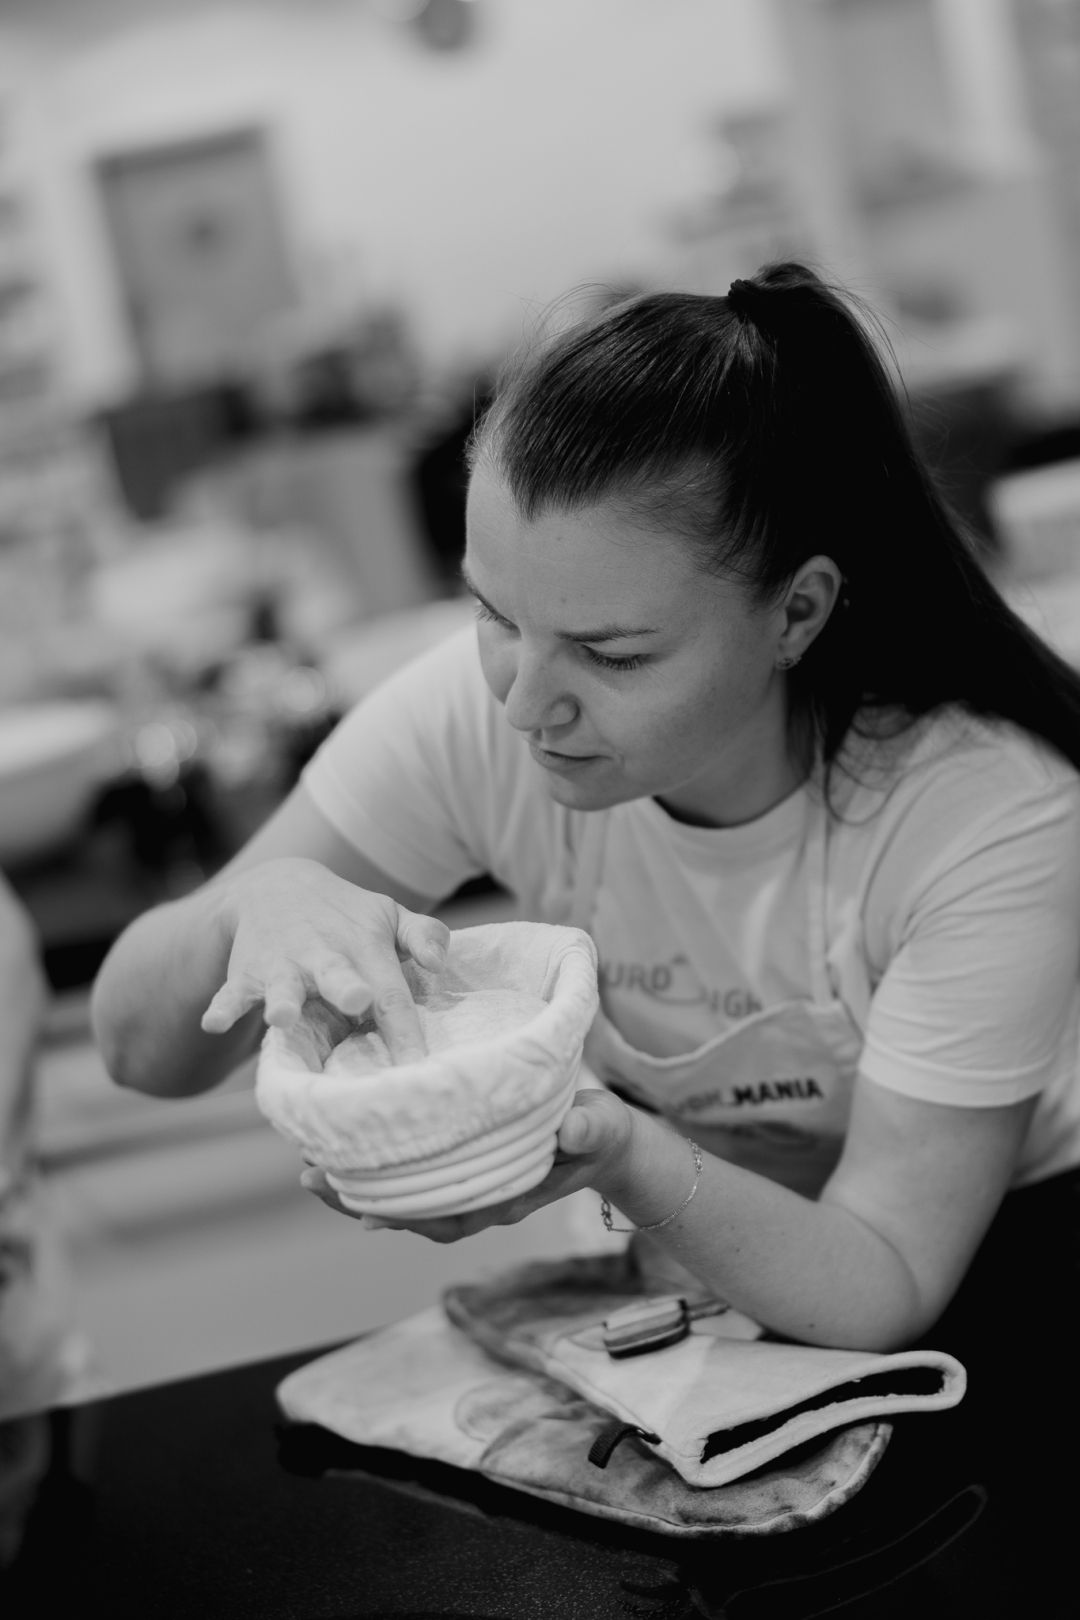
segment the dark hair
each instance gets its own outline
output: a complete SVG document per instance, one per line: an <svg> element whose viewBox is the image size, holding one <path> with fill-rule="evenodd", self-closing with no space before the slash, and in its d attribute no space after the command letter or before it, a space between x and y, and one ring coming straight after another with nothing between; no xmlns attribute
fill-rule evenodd
<svg viewBox="0 0 1080 1620"><path fill-rule="evenodd" d="M469 465L487 459L527 519L550 509L578 510L602 500L623 501L634 514L681 532L706 570L742 579L761 601L781 591L804 560L817 553L831 556L845 577L843 598L790 678L793 703L810 715L830 763L853 726L892 718L901 727L947 703L1015 723L1046 741L1080 769L1080 677L1011 610L980 561L977 544L949 508L912 440L899 391L851 297L798 263L779 263L733 285L727 297L680 293L643 293L574 325L513 360L473 438Z"/></svg>

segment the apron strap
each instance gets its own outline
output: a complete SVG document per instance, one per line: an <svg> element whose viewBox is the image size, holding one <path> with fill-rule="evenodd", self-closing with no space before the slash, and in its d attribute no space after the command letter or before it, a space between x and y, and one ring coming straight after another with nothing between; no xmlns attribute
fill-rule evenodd
<svg viewBox="0 0 1080 1620"><path fill-rule="evenodd" d="M824 1005L837 999L831 979L828 960L827 876L828 818L823 776L816 770L805 790L809 809L809 824L807 840L807 901L806 910L810 977L812 996L815 1003Z"/></svg>

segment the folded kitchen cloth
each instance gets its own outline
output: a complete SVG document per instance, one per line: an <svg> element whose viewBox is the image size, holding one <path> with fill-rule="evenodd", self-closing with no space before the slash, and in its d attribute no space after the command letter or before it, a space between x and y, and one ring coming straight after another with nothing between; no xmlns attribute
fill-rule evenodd
<svg viewBox="0 0 1080 1620"><path fill-rule="evenodd" d="M826 1517L862 1487L885 1452L893 1413L935 1410L961 1400L964 1369L950 1357L931 1351L883 1356L774 1343L748 1318L703 1299L687 1302L688 1337L661 1349L628 1356L603 1350L605 1327L650 1302L632 1252L522 1265L490 1281L451 1288L437 1305L319 1359L289 1375L277 1389L282 1411L296 1424L315 1425L359 1446L388 1448L477 1471L495 1482L599 1516L680 1537L753 1536L787 1530ZM622 1350L625 1339L607 1329L608 1342Z"/></svg>
<svg viewBox="0 0 1080 1620"><path fill-rule="evenodd" d="M394 1065L373 1020L349 1020L316 1001L294 1029L267 1031L256 1073L256 1103L278 1131L296 1143L308 1161L321 1168L347 1208L398 1219L412 1215L431 1217L485 1207L537 1186L553 1164L558 1126L571 1105L581 1067L583 1044L598 1004L596 953L590 937L579 929L515 922L453 931L444 970L432 972L408 960L402 968L416 1003L428 1051L420 1061Z"/></svg>
<svg viewBox="0 0 1080 1620"><path fill-rule="evenodd" d="M883 1353L818 1347L752 1336L756 1330L746 1317L705 1300L689 1301L683 1337L640 1354L611 1354L604 1322L628 1305L634 1258L625 1253L523 1265L487 1282L454 1286L443 1295L449 1320L496 1358L561 1381L644 1438L689 1485L703 1487L723 1486L802 1446L850 1424L952 1407L962 1399L967 1381L964 1366L947 1353L927 1348Z"/></svg>
<svg viewBox="0 0 1080 1620"><path fill-rule="evenodd" d="M303 1366L283 1379L276 1396L289 1424L284 1440L309 1460L322 1449L313 1441L327 1433L361 1447L389 1449L475 1472L494 1483L558 1505L647 1531L685 1538L756 1537L799 1527L826 1517L862 1487L884 1453L891 1431L889 1423L868 1422L833 1431L814 1446L787 1453L779 1462L715 1490L692 1487L647 1445L634 1439L618 1446L602 1470L588 1460L594 1447L606 1443L612 1414L530 1367L508 1368L453 1325L438 1304ZM329 1471L378 1473L378 1459L358 1450L353 1461L329 1447Z"/></svg>

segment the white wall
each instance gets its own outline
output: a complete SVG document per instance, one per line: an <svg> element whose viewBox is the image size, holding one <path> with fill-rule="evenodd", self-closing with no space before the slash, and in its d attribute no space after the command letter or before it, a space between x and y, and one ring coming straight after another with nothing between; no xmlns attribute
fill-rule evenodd
<svg viewBox="0 0 1080 1620"><path fill-rule="evenodd" d="M0 35L29 112L42 237L55 296L64 379L79 398L94 401L123 390L131 374L131 356L89 166L100 155L257 121L271 132L285 211L300 271L310 279L320 261L372 295L397 294L409 304L425 349L441 358L485 353L516 335L528 310L581 281L647 273L664 254L663 216L716 113L776 97L780 76L767 7L752 0L480 0L478 42L460 55L424 51L411 31L388 21L386 0L188 0L36 0L7 8Z"/></svg>

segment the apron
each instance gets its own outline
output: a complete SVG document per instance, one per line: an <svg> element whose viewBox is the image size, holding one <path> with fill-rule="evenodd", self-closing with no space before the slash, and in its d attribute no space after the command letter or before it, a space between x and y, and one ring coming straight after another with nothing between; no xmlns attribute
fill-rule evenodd
<svg viewBox="0 0 1080 1620"><path fill-rule="evenodd" d="M658 1058L631 1046L600 1009L585 1044L585 1065L601 1084L659 1112L709 1152L815 1197L838 1159L865 1037L831 983L826 924L827 814L823 794L811 790L807 848L807 910L811 996L779 1002L741 1020L687 1053ZM602 883L609 817L605 811L587 816L571 904L573 924L591 933L596 898ZM702 965L715 956L717 943L699 911L685 919L684 934L693 960Z"/></svg>

